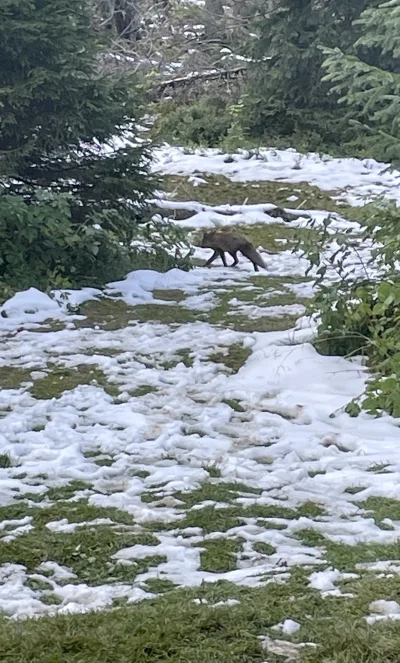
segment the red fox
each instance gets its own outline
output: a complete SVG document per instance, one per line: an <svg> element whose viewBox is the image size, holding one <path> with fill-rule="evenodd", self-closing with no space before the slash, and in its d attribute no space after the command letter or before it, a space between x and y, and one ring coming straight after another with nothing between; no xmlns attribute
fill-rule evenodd
<svg viewBox="0 0 400 663"><path fill-rule="evenodd" d="M220 255L224 266L227 267L225 256L226 251L234 258L234 263L230 266L235 267L238 263L237 253L238 251L252 262L255 271L259 271L259 267L266 269L266 266L261 256L255 249L251 242L241 235L215 231L211 231L203 234L201 245L202 248L210 248L214 250L214 253L204 266L209 267L214 260Z"/></svg>

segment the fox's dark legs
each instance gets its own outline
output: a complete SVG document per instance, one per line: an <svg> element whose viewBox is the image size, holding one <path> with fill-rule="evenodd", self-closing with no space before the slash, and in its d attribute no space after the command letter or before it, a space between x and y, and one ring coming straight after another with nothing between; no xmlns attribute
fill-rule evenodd
<svg viewBox="0 0 400 663"><path fill-rule="evenodd" d="M214 250L214 252L210 259L205 263L205 266L208 267L216 260L218 256L220 256L222 260L224 266L227 267L224 251L217 249L218 250Z"/></svg>
<svg viewBox="0 0 400 663"><path fill-rule="evenodd" d="M218 256L218 252L216 251L214 251L213 255L211 257L205 264L206 267L208 267L215 261Z"/></svg>
<svg viewBox="0 0 400 663"><path fill-rule="evenodd" d="M259 270L259 268L257 264L255 263L253 263L254 269L257 273Z"/></svg>
<svg viewBox="0 0 400 663"><path fill-rule="evenodd" d="M237 252L230 251L229 254L233 257L234 261L234 263L232 263L231 267L236 267L239 261L237 257Z"/></svg>
<svg viewBox="0 0 400 663"><path fill-rule="evenodd" d="M218 252L220 256L223 263L224 267L228 267L226 260L224 251L222 250L218 250Z"/></svg>

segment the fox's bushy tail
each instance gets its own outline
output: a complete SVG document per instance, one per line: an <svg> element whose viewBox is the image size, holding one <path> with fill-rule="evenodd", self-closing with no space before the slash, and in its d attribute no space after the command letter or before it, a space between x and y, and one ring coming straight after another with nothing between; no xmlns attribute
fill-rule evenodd
<svg viewBox="0 0 400 663"><path fill-rule="evenodd" d="M266 269L266 266L261 256L258 252L253 246L249 245L245 247L244 247L241 251L245 257L246 257L252 262L258 266L262 268Z"/></svg>

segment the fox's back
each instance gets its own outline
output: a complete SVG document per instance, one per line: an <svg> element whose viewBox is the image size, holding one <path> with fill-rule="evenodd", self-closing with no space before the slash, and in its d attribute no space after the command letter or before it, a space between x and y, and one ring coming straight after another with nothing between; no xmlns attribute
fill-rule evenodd
<svg viewBox="0 0 400 663"><path fill-rule="evenodd" d="M237 251L244 247L251 245L245 237L241 235L221 232L222 233L215 233L212 238L215 247L227 252L232 251Z"/></svg>

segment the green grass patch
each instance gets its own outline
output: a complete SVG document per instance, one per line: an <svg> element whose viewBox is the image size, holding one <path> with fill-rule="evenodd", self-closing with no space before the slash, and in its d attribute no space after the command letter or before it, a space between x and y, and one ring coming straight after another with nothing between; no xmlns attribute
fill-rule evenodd
<svg viewBox="0 0 400 663"><path fill-rule="evenodd" d="M236 555L243 549L243 539L232 539L221 537L220 538L207 541L201 543L201 547L205 549L201 554L201 570L213 573L222 573L231 571L237 569L237 559Z"/></svg>
<svg viewBox="0 0 400 663"><path fill-rule="evenodd" d="M134 476L145 479L146 478L149 476L150 476L150 472L146 470L134 470L129 474L132 476Z"/></svg>
<svg viewBox="0 0 400 663"><path fill-rule="evenodd" d="M204 469L209 473L210 478L221 478L222 475L220 469L214 464L210 465L204 465L203 468Z"/></svg>
<svg viewBox="0 0 400 663"><path fill-rule="evenodd" d="M282 315L278 317L268 316L268 302L260 304L260 308L265 308L266 315L258 318L250 319L245 311L239 311L230 304L230 300L235 297L240 300L240 289L234 288L222 293L216 293L219 298L218 304L210 311L206 314L199 314L197 318L213 325L232 329L236 331L245 332L258 332L281 331L292 328L299 316ZM214 358L222 360L222 356L215 352ZM250 354L252 350L245 350ZM213 361L213 354L209 357Z"/></svg>
<svg viewBox="0 0 400 663"><path fill-rule="evenodd" d="M243 494L248 494L259 495L262 491L244 484L232 482L228 483L220 482L216 483L206 482L198 489L187 493L183 492L176 493L175 497L183 502L188 509L205 501L212 500L216 502L227 503L231 503Z"/></svg>
<svg viewBox="0 0 400 663"><path fill-rule="evenodd" d="M112 348L98 348L92 347L94 348L88 348L84 350L83 354L89 356L116 357L122 353L122 349Z"/></svg>
<svg viewBox="0 0 400 663"><path fill-rule="evenodd" d="M378 464L374 464L367 469L368 472L371 472L377 474L385 474L390 472L391 471L386 469L391 466L387 465L389 464L381 463L376 463Z"/></svg>
<svg viewBox="0 0 400 663"><path fill-rule="evenodd" d="M76 582L85 582L91 585L96 585L108 582L131 581L140 573L166 560L157 554L142 560L134 560L132 564L127 566L118 564L112 559L112 555L123 548L138 544L157 546L158 540L147 531L142 534L132 533L125 528L127 524L132 524L132 517L115 509L94 507L86 503L61 503L49 508L41 509L30 509L24 508L19 517L29 515L33 517L33 529L9 542L0 541L0 564L10 563L23 564L32 574L42 562L54 561L68 568L78 576ZM72 523L90 522L96 518L109 518L116 522L115 526L98 525L87 526L83 525L68 533L56 532L46 527L47 523L65 518ZM17 511L14 506L14 518Z"/></svg>
<svg viewBox="0 0 400 663"><path fill-rule="evenodd" d="M54 593L50 591L47 591L42 593L39 597L39 599L43 604L48 605L52 605L52 606L61 604L62 600L59 596Z"/></svg>
<svg viewBox="0 0 400 663"><path fill-rule="evenodd" d="M250 348L246 348L240 343L236 343L223 350L211 354L208 358L211 361L215 363L221 363L231 370L232 373L237 373L246 362L252 352Z"/></svg>
<svg viewBox="0 0 400 663"><path fill-rule="evenodd" d="M185 201L191 201L196 200L209 205L217 205L224 204L228 201L235 205L247 204L270 203L287 208L293 208L314 209L343 212L343 206L339 206L332 198L335 192L324 191L305 182L299 183L291 183L268 181L256 181L242 182L232 181L225 176L201 173L201 177L208 183L195 186L189 182L187 177L176 175L167 175L163 177L163 188L166 192L174 194L174 200ZM290 196L297 195L297 201L287 201Z"/></svg>
<svg viewBox="0 0 400 663"><path fill-rule="evenodd" d="M216 501L216 496L229 506L218 507L210 505L200 509L190 510L185 513L185 518L176 522L162 523L157 521L144 525L151 531L176 530L180 531L186 528L193 527L201 528L204 534L215 532L225 532L236 527L245 519L254 518L260 527L264 526L265 519L279 518L288 520L303 517L315 518L324 514L324 510L317 504L310 502L305 503L295 510L279 504L267 505L257 503L243 507L228 501L236 499L241 496L234 493L231 487L237 484L230 485L228 494L224 488L219 488L224 484L216 484L216 488L211 484L205 484L202 488L189 494L179 493L174 496L185 501L186 508L209 499ZM276 527L271 523L267 523L266 528L270 529Z"/></svg>
<svg viewBox="0 0 400 663"><path fill-rule="evenodd" d="M0 508L0 521L18 519L28 516L33 518L32 524L42 528L49 522L66 519L70 522L75 522L79 523L91 521L100 518L108 518L118 525L124 525L131 526L134 524L133 517L126 512L112 507L99 507L89 504L87 500L82 500L75 502L60 501L49 506L39 508L31 507L27 507L26 504L13 504L6 506ZM149 541L153 542L157 540L149 534Z"/></svg>
<svg viewBox="0 0 400 663"><path fill-rule="evenodd" d="M324 475L326 474L326 470L309 470L308 473L310 478L313 478L319 475Z"/></svg>
<svg viewBox="0 0 400 663"><path fill-rule="evenodd" d="M64 486L55 487L49 488L46 494L47 500L53 501L66 500L74 496L77 492L86 490L90 490L92 486L88 483L83 481L73 480Z"/></svg>
<svg viewBox="0 0 400 663"><path fill-rule="evenodd" d="M391 498L375 497L370 496L365 500L360 502L356 502L357 506L363 509L367 512L367 515L371 515L374 519L376 524L383 529L394 529L390 525L382 522L383 520L387 518L394 521L400 521L400 501Z"/></svg>
<svg viewBox="0 0 400 663"><path fill-rule="evenodd" d="M75 321L76 326L82 328L88 327L93 328L99 328L105 330L116 330L124 328L135 322L141 323L154 321L169 324L183 324L196 321L196 313L182 307L172 305L152 304L129 306L122 301L103 298L98 300L92 300L83 304L80 311L81 315L85 316L85 319ZM169 291L162 291L161 292L166 293Z"/></svg>
<svg viewBox="0 0 400 663"><path fill-rule="evenodd" d="M245 412L245 410L237 399L224 399L222 402L226 404L232 409L237 412L241 413Z"/></svg>
<svg viewBox="0 0 400 663"><path fill-rule="evenodd" d="M176 367L178 364L183 363L187 367L192 367L194 361L193 356L193 352L188 348L184 348L176 351L175 354L177 357L176 359L172 359L164 362L161 365L164 370L169 370Z"/></svg>
<svg viewBox="0 0 400 663"><path fill-rule="evenodd" d="M26 369L17 367L9 366L0 367L0 389L19 389L22 383L28 382L32 382L31 372L35 369Z"/></svg>
<svg viewBox="0 0 400 663"><path fill-rule="evenodd" d="M265 542L257 542L253 545L253 549L257 552L261 554L269 556L275 553L277 549L273 546Z"/></svg>
<svg viewBox="0 0 400 663"><path fill-rule="evenodd" d="M153 298L166 301L176 302L177 303L183 301L186 297L185 293L180 290L157 290L157 289L153 291Z"/></svg>
<svg viewBox="0 0 400 663"><path fill-rule="evenodd" d="M170 591L178 587L171 581L166 579L160 578L151 578L146 581L146 586L147 590L151 593L158 594L162 594Z"/></svg>
<svg viewBox="0 0 400 663"><path fill-rule="evenodd" d="M28 587L34 591L43 590L41 591L48 590L52 590L53 588L52 584L39 578L28 578L28 579L24 584Z"/></svg>
<svg viewBox="0 0 400 663"><path fill-rule="evenodd" d="M365 487L361 486L350 486L346 488L345 492L349 494L354 495L365 490Z"/></svg>
<svg viewBox="0 0 400 663"><path fill-rule="evenodd" d="M3 469L7 469L11 467L12 467L12 462L10 457L9 454L0 454L0 468Z"/></svg>
<svg viewBox="0 0 400 663"><path fill-rule="evenodd" d="M296 533L296 537L305 545L309 547L319 547L324 546L328 542L323 535L319 531L312 529L305 528L301 530Z"/></svg>
<svg viewBox="0 0 400 663"><path fill-rule="evenodd" d="M129 322L136 319L134 311L135 307L129 306L122 301L105 298L93 300L84 303L80 308L80 314L86 319L75 321L75 326L80 328L89 327L94 328L98 327L105 330L116 330L124 328L128 326Z"/></svg>
<svg viewBox="0 0 400 663"><path fill-rule="evenodd" d="M152 393L155 393L159 390L155 387L150 385L141 385L136 388L132 390L130 390L130 396L138 398L145 396Z"/></svg>
<svg viewBox="0 0 400 663"><path fill-rule="evenodd" d="M196 320L196 312L181 307L166 305L146 304L148 305L137 305L134 309L134 315L133 319L141 323L148 322L158 322L170 325L175 324L185 324L197 321Z"/></svg>
<svg viewBox="0 0 400 663"><path fill-rule="evenodd" d="M400 646L400 631L396 622L369 627L365 621L371 601L383 597L389 600L398 600L398 578L378 578L366 573L358 580L349 583L349 589L354 592L355 598L322 598L319 592L309 589L308 573L301 569L292 568L290 580L285 584L273 584L260 588L239 587L227 582L206 584L194 589L168 591L158 599L127 605L122 602L117 610L41 618L37 620L3 620L0 624L0 652L3 660L15 663L107 663L111 661L157 663L168 660L177 663L262 663L267 660L276 663L287 660L263 649L259 636L270 634L273 639L283 638L268 629L290 617L301 624L301 631L290 639L295 642L315 643L315 647L307 646L299 650L301 663L397 663ZM240 602L234 606L209 607L232 598ZM208 602L199 604L193 602L194 597Z"/></svg>
<svg viewBox="0 0 400 663"><path fill-rule="evenodd" d="M103 457L99 457L94 460L94 463L100 467L111 467L114 463L115 461L113 457L109 457L105 456Z"/></svg>
<svg viewBox="0 0 400 663"><path fill-rule="evenodd" d="M53 366L45 378L36 381L30 389L31 394L38 400L42 400L54 398L59 398L65 391L69 391L74 389L81 385L92 384L101 387L111 396L116 397L119 393L119 388L115 385L109 383L103 371L95 366L88 364L83 364L72 368Z"/></svg>

